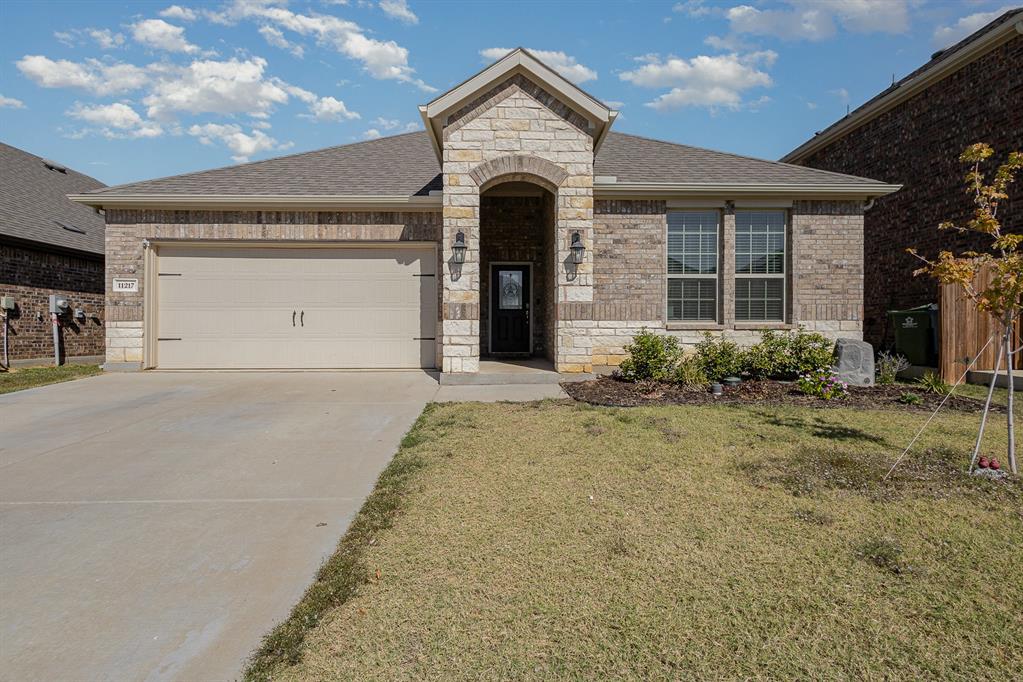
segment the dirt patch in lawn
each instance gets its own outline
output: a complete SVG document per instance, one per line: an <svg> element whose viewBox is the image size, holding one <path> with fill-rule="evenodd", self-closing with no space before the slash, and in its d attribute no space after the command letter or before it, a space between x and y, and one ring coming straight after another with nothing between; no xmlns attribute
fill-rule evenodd
<svg viewBox="0 0 1023 682"><path fill-rule="evenodd" d="M794 383L767 380L744 382L735 387L724 387L722 396L713 396L709 389L689 389L671 384L656 382L629 382L612 377L600 377L591 381L563 383L562 387L573 399L596 405L626 407L653 405L784 405L813 408L836 408L885 409L892 408L930 411L937 407L944 396L901 385L892 385L868 387L850 387L848 397L828 401L801 393ZM972 398L954 395L947 400L943 409L964 412L979 412L983 406L982 402ZM905 393L911 393L919 399L911 405L900 401ZM1003 408L993 405L991 410L1004 412Z"/></svg>

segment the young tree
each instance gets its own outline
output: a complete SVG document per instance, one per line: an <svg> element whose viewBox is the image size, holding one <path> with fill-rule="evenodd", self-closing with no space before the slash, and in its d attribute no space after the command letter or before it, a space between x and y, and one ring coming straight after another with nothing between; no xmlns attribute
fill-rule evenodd
<svg viewBox="0 0 1023 682"><path fill-rule="evenodd" d="M988 313L998 322L999 330L997 363L993 374L971 463L971 469L978 455L1000 365L1004 357L1008 390L1008 459L1011 471L1017 473L1013 408L1013 356L1021 351L1015 347L1014 324L1020 317L1023 294L1023 235L1005 231L998 218L999 203L1008 198L1008 188L1015 180L1016 173L1023 167L1023 153L1016 151L1010 153L1005 163L998 167L990 184L986 184L986 178L980 166L995 153L988 144L978 143L966 148L959 158L961 162L970 164L970 171L965 175L966 190L975 204L972 218L963 224L943 221L938 229L980 233L991 238L990 250L983 252L967 251L957 255L949 251L941 251L936 259L932 260L919 255L914 248L907 251L924 262L924 266L914 271L914 275L927 274L944 284L957 284L980 311ZM983 266L990 266L992 277L986 286L980 287L976 276Z"/></svg>

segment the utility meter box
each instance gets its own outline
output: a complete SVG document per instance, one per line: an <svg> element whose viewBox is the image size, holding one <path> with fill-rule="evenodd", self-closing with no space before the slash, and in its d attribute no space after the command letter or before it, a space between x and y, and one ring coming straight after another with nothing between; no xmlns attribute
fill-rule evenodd
<svg viewBox="0 0 1023 682"><path fill-rule="evenodd" d="M70 307L68 299L61 295L54 294L49 296L49 305L50 303L49 311L58 315L63 315L67 313Z"/></svg>
<svg viewBox="0 0 1023 682"><path fill-rule="evenodd" d="M15 302L14 297L10 296L2 296L0 299L0 309L11 311L15 310L16 306Z"/></svg>

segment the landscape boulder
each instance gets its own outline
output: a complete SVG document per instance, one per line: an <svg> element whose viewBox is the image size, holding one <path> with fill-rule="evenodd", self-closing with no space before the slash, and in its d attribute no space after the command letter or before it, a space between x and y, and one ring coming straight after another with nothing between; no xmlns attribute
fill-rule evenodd
<svg viewBox="0 0 1023 682"><path fill-rule="evenodd" d="M852 386L873 386L875 382L874 355L872 345L861 340L848 338L838 338L836 344L836 361L833 369L836 375L843 381Z"/></svg>

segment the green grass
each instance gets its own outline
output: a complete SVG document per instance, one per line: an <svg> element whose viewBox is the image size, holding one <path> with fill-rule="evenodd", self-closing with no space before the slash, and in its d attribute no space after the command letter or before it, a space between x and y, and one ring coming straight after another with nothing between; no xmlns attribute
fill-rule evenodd
<svg viewBox="0 0 1023 682"><path fill-rule="evenodd" d="M977 415L941 415L888 483L880 479L927 415L911 411L810 410L793 408L666 407L618 409L550 401L530 404L455 404L431 406L417 422L340 545L290 619L272 632L248 673L249 679L301 680L490 679L862 678L1011 679L1023 668L1023 542L1023 488L1019 481L994 482L963 476ZM988 450L1002 455L1006 430L1001 420L992 426Z"/></svg>
<svg viewBox="0 0 1023 682"><path fill-rule="evenodd" d="M6 372L0 372L0 394L8 393L44 385L77 379L102 373L102 369L96 365L72 365L56 367L51 366L45 367L15 368Z"/></svg>

